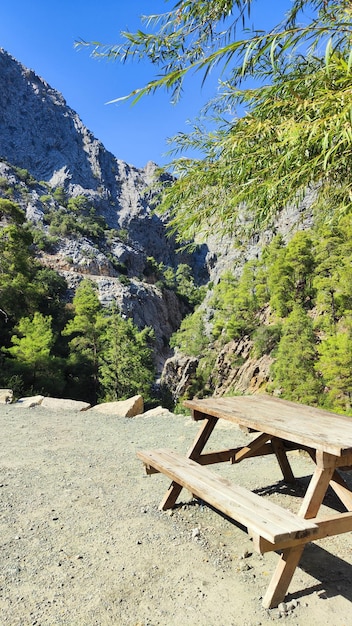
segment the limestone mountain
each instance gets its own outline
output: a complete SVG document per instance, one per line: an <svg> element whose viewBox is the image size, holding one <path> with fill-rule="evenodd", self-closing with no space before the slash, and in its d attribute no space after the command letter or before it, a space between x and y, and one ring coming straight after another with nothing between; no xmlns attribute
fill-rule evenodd
<svg viewBox="0 0 352 626"><path fill-rule="evenodd" d="M249 337L230 337L230 341L215 348L217 359L206 363L209 373L197 375L198 387L191 386L200 362L199 355L188 351L198 332L201 344L213 342L213 326L218 314L214 306L213 289L218 283L223 272L228 269L239 278L246 263L257 262L263 248L278 234L288 242L296 231L310 228L312 221L310 206L314 189L298 207L286 207L272 224L262 231L243 240L219 239L215 233L193 253L179 252L174 239L167 234L167 218L158 214L158 186L171 178L167 173L159 175L156 164L149 162L141 170L117 158L84 126L78 114L67 105L62 95L51 87L32 70L25 67L4 50L0 48L0 200L9 199L21 207L34 237L36 257L44 267L51 268L65 278L68 288L65 298L69 303L83 278L89 277L98 285L100 300L105 306L115 302L124 318L131 318L138 328L153 327L155 334L154 354L158 373L175 400L186 393L199 392L199 378L207 382L212 393L256 391L266 383L272 361L271 353L255 357L251 351L252 341ZM199 296L205 296L196 314L196 321L190 329L190 340L183 350L174 352L170 345L170 338L180 327L182 321L195 305L195 294ZM206 294L201 288L207 284Z"/></svg>
<svg viewBox="0 0 352 626"><path fill-rule="evenodd" d="M157 197L151 186L155 179L156 165L150 161L142 170L124 162L105 149L103 145L83 124L78 114L67 105L63 96L32 70L25 67L4 50L0 48L0 175L2 182L2 196L15 200L25 212L28 220L49 237L55 229L53 222L62 220L55 243L38 252L42 263L59 271L65 277L72 292L84 275L92 277L99 286L101 300L106 303L116 300L122 312L132 318L140 327L151 325L156 333L158 367L169 354L168 339L178 326L185 312L185 304L171 291L161 290L153 284L151 273L147 271L151 258L158 264L175 269L182 263L187 263L204 279L204 250L197 254L187 255L178 253L173 239L167 235L166 220L154 212ZM102 237L94 237L88 228L69 227L64 231L62 224L70 212L65 206L70 199L78 199L72 219L82 222L81 207L85 204L104 225Z"/></svg>

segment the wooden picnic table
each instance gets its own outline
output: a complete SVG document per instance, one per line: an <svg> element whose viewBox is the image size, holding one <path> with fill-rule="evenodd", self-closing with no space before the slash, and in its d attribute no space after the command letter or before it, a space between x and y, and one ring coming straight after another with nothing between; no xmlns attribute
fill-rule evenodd
<svg viewBox="0 0 352 626"><path fill-rule="evenodd" d="M352 493L338 470L352 470L352 419L338 414L265 395L196 399L184 403L191 411L194 420L202 422L194 441L185 457L166 449L143 451L136 453L146 466L148 473L162 472L171 478L172 482L158 508L165 510L174 506L183 487L246 528L251 536L255 549L262 553L275 550L281 553L278 564L262 602L264 607L271 608L278 605L284 598L305 546L308 542L352 530ZM292 483L295 479L286 453L296 449L306 450L314 462L315 468L298 513L294 514L264 498L211 472L206 466L214 463L229 462L235 464L245 459L268 454L275 454L285 481ZM207 452L203 451L218 421L223 419L233 423L253 434L253 439L247 445L229 449ZM329 484L344 505L346 512L338 512L322 518L318 514Z"/></svg>

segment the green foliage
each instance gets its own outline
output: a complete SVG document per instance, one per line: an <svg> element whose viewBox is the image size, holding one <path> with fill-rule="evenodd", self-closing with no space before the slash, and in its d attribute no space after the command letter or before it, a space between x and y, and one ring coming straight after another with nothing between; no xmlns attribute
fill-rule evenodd
<svg viewBox="0 0 352 626"><path fill-rule="evenodd" d="M54 249L58 242L58 237L48 235L42 228L38 227L31 226L29 230L30 230L33 239L33 243L37 246L38 250L48 252L53 252Z"/></svg>
<svg viewBox="0 0 352 626"><path fill-rule="evenodd" d="M262 325L257 327L253 333L252 337L253 343L253 356L259 358L266 354L271 354L276 348L279 343L281 336L282 329L280 324L272 324L270 325Z"/></svg>
<svg viewBox="0 0 352 626"><path fill-rule="evenodd" d="M30 312L34 289L32 281L34 277L36 269L36 264L30 248L32 241L31 235L20 225L14 224L10 224L0 230L0 255L1 259L0 272L0 294L1 308L6 311L7 315L17 320L25 314Z"/></svg>
<svg viewBox="0 0 352 626"><path fill-rule="evenodd" d="M140 393L146 402L151 399L151 391L155 373L152 356L152 342L154 338L153 331L149 328L139 331L134 325L131 319L126 319L119 315L116 309L112 309L106 317L102 338L103 346L99 356L99 396L101 401L112 401L127 398Z"/></svg>
<svg viewBox="0 0 352 626"><path fill-rule="evenodd" d="M219 283L214 290L214 300L212 304L217 308L214 316L213 331L213 335L215 339L221 338L223 342L250 334L254 330L256 323L256 314L265 303L266 283L266 279L261 269L258 261L250 261L245 264L241 275L237 280L232 274L228 272L223 275Z"/></svg>
<svg viewBox="0 0 352 626"><path fill-rule="evenodd" d="M169 266L165 266L162 262L157 262L154 257L147 257L146 264L143 273L146 277L154 281L160 289L166 288L172 290L192 308L200 303L204 298L206 287L200 287L195 285L191 269L189 265L182 263L178 265L176 270Z"/></svg>
<svg viewBox="0 0 352 626"><path fill-rule="evenodd" d="M105 231L105 235L106 241L108 245L111 245L116 239L122 242L127 243L129 239L129 234L127 229L123 229L107 228Z"/></svg>
<svg viewBox="0 0 352 626"><path fill-rule="evenodd" d="M346 311L352 310L352 223L350 218L345 217L337 225L333 225L329 228L323 227L319 229L316 236L315 247L316 268L313 278L313 285L316 291L316 305L318 313L317 324L321 329L329 333L334 332L338 321Z"/></svg>
<svg viewBox="0 0 352 626"><path fill-rule="evenodd" d="M97 286L90 279L86 279L81 282L76 291L73 302L74 317L66 325L62 332L63 336L71 337L69 344L70 355L68 365L72 394L82 400L84 395L95 404L98 392L98 356L102 343L101 335L104 324L104 317L97 293Z"/></svg>
<svg viewBox="0 0 352 626"><path fill-rule="evenodd" d="M103 237L107 226L105 219L97 213L96 209L90 205L88 199L83 196L78 196L64 201L65 205L58 208L52 208L45 214L45 220L49 225L49 233L53 236L71 236L79 234L90 237L95 241Z"/></svg>
<svg viewBox="0 0 352 626"><path fill-rule="evenodd" d="M202 312L198 308L198 310L184 318L178 331L172 335L170 342L170 346L179 348L181 352L193 356L199 356L207 346L209 342L205 332Z"/></svg>
<svg viewBox="0 0 352 626"><path fill-rule="evenodd" d="M36 181L30 173L29 173L27 169L16 167L14 167L14 170L18 178L22 181L28 185L32 185L36 183Z"/></svg>
<svg viewBox="0 0 352 626"><path fill-rule="evenodd" d="M95 404L96 400L109 401L126 398L132 395L142 394L147 402L151 397L151 390L154 377L154 368L152 358L152 351L153 332L148 328L139 331L130 319L123 319L115 308L109 311L104 310L99 301L96 284L86 278L80 283L73 300L74 315L62 331L62 335L70 337L69 346L68 375L68 387L71 397L84 398Z"/></svg>
<svg viewBox="0 0 352 626"><path fill-rule="evenodd" d="M319 358L316 364L316 370L321 374L327 389L326 391L325 402L328 408L352 414L352 316L347 317L349 318L341 319L339 324L340 328L336 333L325 338L318 347Z"/></svg>
<svg viewBox="0 0 352 626"><path fill-rule="evenodd" d="M9 218L13 221L18 224L22 224L25 220L25 214L18 204L7 199L0 198L0 221L4 217Z"/></svg>
<svg viewBox="0 0 352 626"><path fill-rule="evenodd" d="M174 102L180 97L185 78L189 72L202 71L204 79L218 72L220 93L203 108L204 122L196 120L190 133L179 133L173 140L175 158L172 164L177 180L164 188L163 208L172 219L172 226L180 240L189 241L212 232L239 233L243 224L248 227L268 221L287 204L299 202L310 186L316 189L315 206L328 217L347 214L352 208L350 166L352 154L351 113L351 30L352 12L349 0L293 0L291 8L281 21L267 32L252 26L251 0L210 0L189 0L173 3L171 10L143 18L147 31L123 32L121 42L112 46L82 42L76 44L92 46L94 56L121 60L146 58L155 69L156 78L127 96L135 101L159 89L171 91ZM194 149L201 157L178 157L179 153ZM245 27L245 38L237 39L238 23ZM248 218L243 221L244 206ZM238 117L243 108L247 113Z"/></svg>
<svg viewBox="0 0 352 626"><path fill-rule="evenodd" d="M63 206L66 206L67 202L67 195L64 188L62 187L58 187L54 190L53 195L54 199L60 204Z"/></svg>
<svg viewBox="0 0 352 626"><path fill-rule="evenodd" d="M297 232L286 246L279 235L264 249L260 260L246 262L241 273L227 271L213 290L213 296L208 305L213 314L210 320L209 310L201 307L184 320L179 331L172 336L171 345L190 355L200 357L199 371L192 377L192 383L187 393L208 394L218 385L216 371L207 374L207 368L200 365L215 358L224 343L247 336L252 340L252 357L259 358L266 354L274 358L271 383L266 387L269 392L280 393L282 397L350 413L351 391L351 356L352 274L352 220L347 215L336 224L327 225L321 224L309 232ZM212 332L212 338L208 339L203 329L205 314ZM241 364L235 361L232 368Z"/></svg>
<svg viewBox="0 0 352 626"><path fill-rule="evenodd" d="M287 316L297 302L301 303L304 307L309 308L314 293L311 284L314 265L314 260L312 250L312 242L310 234L306 231L298 231L292 238L286 247L276 247L277 242L273 245L272 252L267 253L266 257L267 267L271 269L268 273L268 286L270 293L270 304L273 310L281 317Z"/></svg>
<svg viewBox="0 0 352 626"><path fill-rule="evenodd" d="M40 312L35 312L32 318L26 317L21 318L15 330L15 334L11 338L12 347L2 349L12 356L13 360L9 363L10 371L20 376L23 382L27 388L31 388L35 392L39 393L45 389L48 391L58 391L62 390L64 384L61 372L61 363L59 359L53 356L51 352L54 344L54 337L51 324L52 320L51 316L43 316Z"/></svg>
<svg viewBox="0 0 352 626"><path fill-rule="evenodd" d="M316 347L316 342L311 321L301 305L295 305L292 311L282 325L282 337L277 350L275 363L272 367L272 383L271 388L285 398L291 400L313 405L318 405L322 391L322 385L315 372L314 366L317 354Z"/></svg>

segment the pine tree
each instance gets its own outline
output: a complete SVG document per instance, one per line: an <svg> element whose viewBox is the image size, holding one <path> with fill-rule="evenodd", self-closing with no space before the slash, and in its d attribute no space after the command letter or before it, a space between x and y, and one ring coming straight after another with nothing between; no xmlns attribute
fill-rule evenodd
<svg viewBox="0 0 352 626"><path fill-rule="evenodd" d="M137 394L141 394L146 402L151 398L151 389L154 378L154 370L151 344L153 337L152 329L148 328L139 331L130 319L124 319L115 308L106 316L101 339L102 343L99 355L99 396L101 400L110 401L124 399Z"/></svg>
<svg viewBox="0 0 352 626"><path fill-rule="evenodd" d="M341 330L323 340L318 347L319 358L316 364L316 370L321 373L326 387L326 405L331 409L351 413L352 395L352 317L341 320L339 325Z"/></svg>
<svg viewBox="0 0 352 626"><path fill-rule="evenodd" d="M62 332L62 336L73 336L69 342L68 379L68 393L74 398L87 400L95 404L98 394L98 376L99 358L102 342L102 334L105 324L105 320L95 284L90 279L84 279L77 289L73 301L74 316L67 324Z"/></svg>
<svg viewBox="0 0 352 626"><path fill-rule="evenodd" d="M12 347L3 350L13 357L13 361L8 362L10 370L13 375L19 375L23 380L26 389L30 389L34 392L59 392L63 387L63 380L61 370L61 362L58 358L54 357L51 353L54 342L54 335L52 329L52 316L44 316L37 311L32 318L27 317L21 318L11 339Z"/></svg>
<svg viewBox="0 0 352 626"><path fill-rule="evenodd" d="M272 382L269 389L279 393L283 398L308 404L318 404L322 390L322 385L315 371L314 367L317 354L315 337L311 321L304 309L299 305L295 305L292 311L282 325L282 336L276 354L276 360L272 367Z"/></svg>

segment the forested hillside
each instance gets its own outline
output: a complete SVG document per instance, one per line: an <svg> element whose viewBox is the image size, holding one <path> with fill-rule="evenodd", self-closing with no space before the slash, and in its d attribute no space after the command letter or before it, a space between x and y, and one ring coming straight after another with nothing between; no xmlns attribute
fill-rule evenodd
<svg viewBox="0 0 352 626"><path fill-rule="evenodd" d="M221 380L219 356L226 345L231 346L232 371L239 371L246 358L258 360L267 355L266 363L272 363L261 381L261 390L292 400L351 414L352 386L352 219L346 216L335 224L321 225L307 231L298 231L286 246L280 236L276 236L270 244L264 248L260 258L247 262L239 276L229 271L224 274L207 299L207 307L201 306L183 321L180 329L172 338L172 344L182 352L198 358L197 372L190 378L185 394L189 397L197 393L202 395L216 392L227 381ZM225 388L227 393L238 393L239 376L232 376L232 383Z"/></svg>
<svg viewBox="0 0 352 626"><path fill-rule="evenodd" d="M72 293L62 273L50 267L47 262L62 243L63 238L76 238L82 234L99 243L101 250L109 239L126 239L127 233L109 229L103 218L97 214L84 196L65 199L63 189L41 195L41 202L48 205L42 224L28 221L18 202L8 199L14 195L14 189L5 177L0 180L0 346L0 386L12 388L16 396L37 393L87 400L94 404L98 401L120 399L139 393L143 395L147 404L155 402L156 355L157 349L155 334L152 326L138 327L133 321L133 314L125 315L115 299L104 306L99 298L98 286L93 276L76 273L77 284ZM145 265L144 280L157 283L154 288L161 298L166 291L176 307L177 299L183 300L185 310L190 310L199 301L201 292L195 287L189 266L181 263L175 271L150 257ZM121 287L131 288L131 280L125 267L112 257L115 279ZM17 170L16 174L27 180L19 192L26 196L29 184L38 185L25 170ZM72 258L66 263L73 265Z"/></svg>

